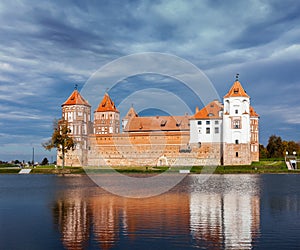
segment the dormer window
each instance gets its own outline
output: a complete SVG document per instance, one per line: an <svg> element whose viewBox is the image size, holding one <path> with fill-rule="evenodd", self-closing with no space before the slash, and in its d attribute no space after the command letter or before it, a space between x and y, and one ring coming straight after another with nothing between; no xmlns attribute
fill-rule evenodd
<svg viewBox="0 0 300 250"><path fill-rule="evenodd" d="M239 93L239 89L237 88L234 89L234 94L238 94Z"/></svg>
<svg viewBox="0 0 300 250"><path fill-rule="evenodd" d="M162 120L161 122L161 126L165 126L167 122L166 120Z"/></svg>

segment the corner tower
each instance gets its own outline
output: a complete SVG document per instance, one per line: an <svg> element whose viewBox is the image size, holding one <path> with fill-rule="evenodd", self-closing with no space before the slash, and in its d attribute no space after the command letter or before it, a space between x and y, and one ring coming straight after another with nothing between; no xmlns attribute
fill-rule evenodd
<svg viewBox="0 0 300 250"><path fill-rule="evenodd" d="M97 109L95 110L94 115L94 124L93 128L94 130L94 134L108 134L119 133L120 127L120 115L114 103L111 99L107 92L105 94Z"/></svg>
<svg viewBox="0 0 300 250"><path fill-rule="evenodd" d="M62 104L62 120L68 121L68 125L71 131L71 135L75 143L76 147L74 151L69 151L66 155L66 165L73 166L84 166L87 162L88 135L91 133L91 107L89 103L82 97L77 89L77 84L74 90L67 100ZM58 163L60 160L58 156Z"/></svg>
<svg viewBox="0 0 300 250"><path fill-rule="evenodd" d="M252 163L251 157L250 144L251 140L250 123L250 98L242 86L238 79L238 73L236 79L233 85L229 91L224 97L224 104L223 127L223 165L248 165Z"/></svg>
<svg viewBox="0 0 300 250"><path fill-rule="evenodd" d="M124 131L128 123L133 117L138 117L138 115L134 109L133 106L129 109L129 110L126 115L122 120L122 130Z"/></svg>

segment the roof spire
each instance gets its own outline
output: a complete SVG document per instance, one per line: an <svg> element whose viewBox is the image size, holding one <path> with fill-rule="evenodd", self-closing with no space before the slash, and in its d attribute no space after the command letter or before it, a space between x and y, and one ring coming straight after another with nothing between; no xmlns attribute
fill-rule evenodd
<svg viewBox="0 0 300 250"><path fill-rule="evenodd" d="M237 73L236 76L236 81L239 81L239 73Z"/></svg>
<svg viewBox="0 0 300 250"><path fill-rule="evenodd" d="M77 90L78 86L78 84L75 84L74 89L75 90Z"/></svg>

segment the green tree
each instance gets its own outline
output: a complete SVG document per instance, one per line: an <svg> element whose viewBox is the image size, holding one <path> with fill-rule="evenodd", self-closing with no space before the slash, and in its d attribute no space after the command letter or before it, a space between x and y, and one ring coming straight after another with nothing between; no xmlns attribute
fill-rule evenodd
<svg viewBox="0 0 300 250"><path fill-rule="evenodd" d="M48 165L49 162L47 158L46 157L42 160L41 165Z"/></svg>
<svg viewBox="0 0 300 250"><path fill-rule="evenodd" d="M268 158L279 158L283 157L284 153L284 145L280 136L279 136L274 135L270 136L267 147L268 154Z"/></svg>
<svg viewBox="0 0 300 250"><path fill-rule="evenodd" d="M293 154L293 152L297 152L296 153L298 156L300 152L300 144L294 141L283 141L284 151L284 152L288 152L290 156L291 155Z"/></svg>
<svg viewBox="0 0 300 250"><path fill-rule="evenodd" d="M60 120L59 122L55 121L54 122L54 131L52 135L52 138L47 142L42 144L42 145L45 149L50 151L51 149L55 148L59 151L61 152L62 166L63 169L65 165L65 154L70 150L74 150L75 146L74 140L68 135L72 132L71 131L68 127L68 123L64 120Z"/></svg>
<svg viewBox="0 0 300 250"><path fill-rule="evenodd" d="M264 145L260 144L259 147L259 157L260 159L264 159L268 157L268 152L266 148L265 149Z"/></svg>

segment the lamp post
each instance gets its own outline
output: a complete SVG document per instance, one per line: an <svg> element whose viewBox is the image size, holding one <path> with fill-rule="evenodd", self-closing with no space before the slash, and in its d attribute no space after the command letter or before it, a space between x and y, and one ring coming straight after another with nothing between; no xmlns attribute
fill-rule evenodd
<svg viewBox="0 0 300 250"><path fill-rule="evenodd" d="M286 152L285 161L286 162L288 154L289 154L287 150Z"/></svg>

